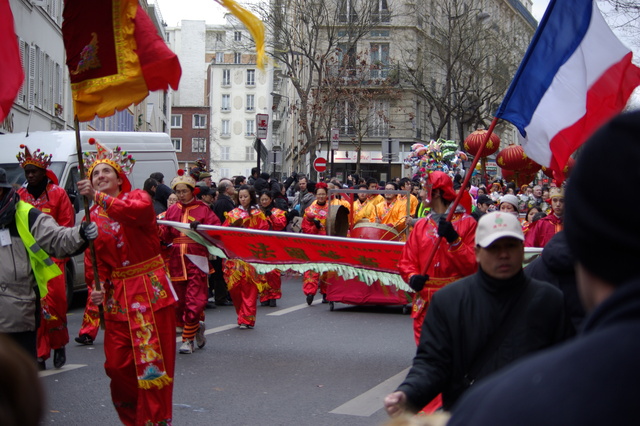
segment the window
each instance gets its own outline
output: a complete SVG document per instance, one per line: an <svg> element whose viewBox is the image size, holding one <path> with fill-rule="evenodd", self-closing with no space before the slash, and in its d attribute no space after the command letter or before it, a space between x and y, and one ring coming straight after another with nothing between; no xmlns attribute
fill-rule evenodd
<svg viewBox="0 0 640 426"><path fill-rule="evenodd" d="M342 0L340 5L339 22L355 22L358 18L357 13L355 9L355 0Z"/></svg>
<svg viewBox="0 0 640 426"><path fill-rule="evenodd" d="M182 152L182 138L172 138L171 141L174 147L177 152Z"/></svg>
<svg viewBox="0 0 640 426"><path fill-rule="evenodd" d="M223 94L222 96L222 100L221 111L226 111L226 112L230 111L230 95L228 94Z"/></svg>
<svg viewBox="0 0 640 426"><path fill-rule="evenodd" d="M216 33L216 41L219 42L223 42L224 38L224 33Z"/></svg>
<svg viewBox="0 0 640 426"><path fill-rule="evenodd" d="M355 112L356 110L353 104L347 101L337 102L337 118L341 136L350 136L355 135L355 128L354 124L355 120Z"/></svg>
<svg viewBox="0 0 640 426"><path fill-rule="evenodd" d="M241 64L241 53L237 52L235 52L234 55L234 64Z"/></svg>
<svg viewBox="0 0 640 426"><path fill-rule="evenodd" d="M251 94L247 94L249 95L246 95L246 111L254 111L255 109L255 95Z"/></svg>
<svg viewBox="0 0 640 426"><path fill-rule="evenodd" d="M242 39L242 32L240 31L235 31L234 34L234 41L241 41Z"/></svg>
<svg viewBox="0 0 640 426"><path fill-rule="evenodd" d="M202 129L206 128L207 124L207 116L202 114L194 114L193 117L193 124L192 128L197 129Z"/></svg>
<svg viewBox="0 0 640 426"><path fill-rule="evenodd" d="M246 85L251 86L255 86L255 70L253 69L249 69L248 68L246 76L247 75Z"/></svg>
<svg viewBox="0 0 640 426"><path fill-rule="evenodd" d="M192 138L192 152L206 152L206 138Z"/></svg>
<svg viewBox="0 0 640 426"><path fill-rule="evenodd" d="M226 168L220 168L220 175L221 177L225 177L227 178L231 176L230 173L230 169Z"/></svg>
<svg viewBox="0 0 640 426"><path fill-rule="evenodd" d="M218 63L224 63L224 56L223 52L216 52L215 62Z"/></svg>
<svg viewBox="0 0 640 426"><path fill-rule="evenodd" d="M388 123L389 119L389 101L374 101L369 109L370 118L369 127L369 136L373 137L384 136L389 136L389 127Z"/></svg>
<svg viewBox="0 0 640 426"><path fill-rule="evenodd" d="M385 78L388 76L389 66L389 43L372 43L370 50L372 71L371 72L371 78Z"/></svg>
<svg viewBox="0 0 640 426"><path fill-rule="evenodd" d="M247 146L249 147L245 147L245 161L254 161L256 160L255 156L256 152L254 148L251 146Z"/></svg>
<svg viewBox="0 0 640 426"><path fill-rule="evenodd" d="M223 69L222 72L222 86L230 86L231 84L231 70L229 69Z"/></svg>
<svg viewBox="0 0 640 426"><path fill-rule="evenodd" d="M388 7L387 0L372 0L372 22L390 22L390 15Z"/></svg>
<svg viewBox="0 0 640 426"><path fill-rule="evenodd" d="M230 136L230 120L222 120L221 125L221 130L220 132L221 136Z"/></svg>
<svg viewBox="0 0 640 426"><path fill-rule="evenodd" d="M229 161L230 159L230 147L228 146L221 146L220 157L221 160L225 161ZM227 176L225 175L223 174L223 176Z"/></svg>
<svg viewBox="0 0 640 426"><path fill-rule="evenodd" d="M338 54L338 58L340 66L346 69L348 75L355 74L357 53L356 52L356 44L339 43L338 46L339 49Z"/></svg>
<svg viewBox="0 0 640 426"><path fill-rule="evenodd" d="M182 128L182 115L180 114L172 114L171 117L171 128Z"/></svg>
<svg viewBox="0 0 640 426"><path fill-rule="evenodd" d="M252 120L246 120L246 131L245 136L255 136L255 119L250 119Z"/></svg>

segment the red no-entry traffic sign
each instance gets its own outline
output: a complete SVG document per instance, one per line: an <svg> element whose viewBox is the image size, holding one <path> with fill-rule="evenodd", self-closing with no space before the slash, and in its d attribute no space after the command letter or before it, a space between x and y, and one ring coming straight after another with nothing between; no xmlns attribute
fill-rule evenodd
<svg viewBox="0 0 640 426"><path fill-rule="evenodd" d="M325 172L327 168L327 161L325 158L321 157L317 157L313 162L313 166L316 171L320 173Z"/></svg>

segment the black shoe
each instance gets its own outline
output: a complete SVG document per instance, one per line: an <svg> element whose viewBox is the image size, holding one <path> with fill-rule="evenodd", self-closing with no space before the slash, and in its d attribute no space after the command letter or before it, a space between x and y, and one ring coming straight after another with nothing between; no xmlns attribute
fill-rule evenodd
<svg viewBox="0 0 640 426"><path fill-rule="evenodd" d="M322 294L322 303L325 304L329 303L329 302L326 297L326 294Z"/></svg>
<svg viewBox="0 0 640 426"><path fill-rule="evenodd" d="M276 299L270 299L268 304L268 306L273 307L277 307Z"/></svg>
<svg viewBox="0 0 640 426"><path fill-rule="evenodd" d="M90 336L86 334L82 334L74 339L77 343L84 345L93 345L93 340Z"/></svg>
<svg viewBox="0 0 640 426"><path fill-rule="evenodd" d="M206 307L205 305L205 309L216 309L216 305L215 303L207 302Z"/></svg>
<svg viewBox="0 0 640 426"><path fill-rule="evenodd" d="M54 349L54 354L53 361L54 367L58 369L64 366L66 362L66 352L65 347L63 347L58 349Z"/></svg>
<svg viewBox="0 0 640 426"><path fill-rule="evenodd" d="M45 371L46 369L46 364L44 360L40 361L37 361L38 366L38 370L41 371Z"/></svg>
<svg viewBox="0 0 640 426"><path fill-rule="evenodd" d="M314 299L314 295L312 293L311 295L307 295L306 297L306 301L308 305L311 305Z"/></svg>
<svg viewBox="0 0 640 426"><path fill-rule="evenodd" d="M267 301L260 302L261 306L268 306L270 305L270 301L269 300L265 300Z"/></svg>
<svg viewBox="0 0 640 426"><path fill-rule="evenodd" d="M224 301L220 302L215 302L215 305L218 306L233 306L233 303L232 303L228 301Z"/></svg>

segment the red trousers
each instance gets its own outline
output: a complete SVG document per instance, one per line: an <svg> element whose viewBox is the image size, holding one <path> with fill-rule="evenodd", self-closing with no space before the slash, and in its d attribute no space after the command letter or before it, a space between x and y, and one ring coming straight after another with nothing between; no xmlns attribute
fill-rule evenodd
<svg viewBox="0 0 640 426"><path fill-rule="evenodd" d="M92 340L95 340L97 336L100 324L99 311L98 307L91 302L92 286L87 286L88 291L84 314L83 319L79 333L79 335L85 334L90 336Z"/></svg>
<svg viewBox="0 0 640 426"><path fill-rule="evenodd" d="M260 301L263 302L267 301L271 299L280 299L282 294L281 293L281 273L279 270L275 270L264 274L265 278L269 287L269 288L262 292L260 296Z"/></svg>
<svg viewBox="0 0 640 426"><path fill-rule="evenodd" d="M193 324L203 319L204 311L207 303L208 295L208 279L207 275L199 269L193 268L189 273L188 281L172 281L178 299L176 309L176 322L178 326L182 327L186 324Z"/></svg>
<svg viewBox="0 0 640 426"><path fill-rule="evenodd" d="M257 309L257 301L258 289L251 279L247 279L243 277L229 290L238 318L238 325L245 324L253 327L255 325Z"/></svg>
<svg viewBox="0 0 640 426"><path fill-rule="evenodd" d="M112 401L122 423L126 425L171 425L172 419L172 399L173 383L166 385L161 388L141 389L138 385L131 335L128 323L119 321L106 321L104 349L106 358L105 363L105 370L111 381L111 391ZM175 308L171 306L154 312L155 323L164 361L164 366L169 377L174 378L176 345L175 330Z"/></svg>
<svg viewBox="0 0 640 426"><path fill-rule="evenodd" d="M305 295L315 295L320 287L320 294L326 294L327 284L326 277L326 273L320 274L316 272L312 271L305 271L303 278L303 291Z"/></svg>
<svg viewBox="0 0 640 426"><path fill-rule="evenodd" d="M51 280L47 283L48 293L45 297L41 299L41 322L37 332L37 351L38 357L44 360L48 359L52 349L58 349L64 347L69 341L69 336L67 326L67 305L65 271L66 260L56 260L55 262L63 272L63 274Z"/></svg>

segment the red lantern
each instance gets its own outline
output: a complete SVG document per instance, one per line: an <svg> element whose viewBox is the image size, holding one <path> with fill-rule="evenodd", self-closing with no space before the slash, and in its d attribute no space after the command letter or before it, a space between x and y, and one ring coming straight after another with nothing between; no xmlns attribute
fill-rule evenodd
<svg viewBox="0 0 640 426"><path fill-rule="evenodd" d="M528 167L531 161L524 151L521 145L510 145L498 153L496 157L497 164L502 168L515 171L519 171Z"/></svg>
<svg viewBox="0 0 640 426"><path fill-rule="evenodd" d="M575 160L573 157L569 157L567 163L563 169L563 172L566 178L570 173L572 169L575 164ZM545 167L542 167L542 170L545 175L551 178L554 178L553 173L553 172Z"/></svg>
<svg viewBox="0 0 640 426"><path fill-rule="evenodd" d="M475 156L477 155L483 141L486 136L487 130L479 129L470 134L464 141L464 150ZM500 138L494 133L492 133L484 148L480 154L480 157L486 157L496 152L500 146Z"/></svg>
<svg viewBox="0 0 640 426"><path fill-rule="evenodd" d="M508 182L514 182L518 188L525 184L529 184L531 182L535 179L535 172L531 173L528 173L520 171L514 171L506 169L501 169L501 173L503 178Z"/></svg>

